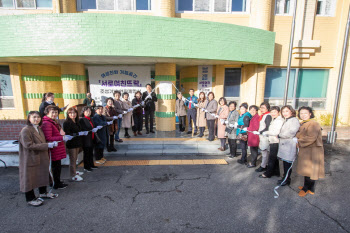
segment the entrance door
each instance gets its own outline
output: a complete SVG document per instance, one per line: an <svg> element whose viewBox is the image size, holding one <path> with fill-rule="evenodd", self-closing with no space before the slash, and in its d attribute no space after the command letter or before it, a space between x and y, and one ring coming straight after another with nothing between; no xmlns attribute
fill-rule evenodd
<svg viewBox="0 0 350 233"><path fill-rule="evenodd" d="M238 105L239 104L240 98L240 94L241 74L241 68L226 68L225 71L224 93L224 97L229 101L236 101Z"/></svg>

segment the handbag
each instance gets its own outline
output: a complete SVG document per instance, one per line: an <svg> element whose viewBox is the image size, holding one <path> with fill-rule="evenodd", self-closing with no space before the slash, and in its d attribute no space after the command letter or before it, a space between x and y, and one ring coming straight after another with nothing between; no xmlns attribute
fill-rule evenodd
<svg viewBox="0 0 350 233"><path fill-rule="evenodd" d="M231 134L233 130L233 128L226 127L225 129L225 133L226 132L229 134Z"/></svg>

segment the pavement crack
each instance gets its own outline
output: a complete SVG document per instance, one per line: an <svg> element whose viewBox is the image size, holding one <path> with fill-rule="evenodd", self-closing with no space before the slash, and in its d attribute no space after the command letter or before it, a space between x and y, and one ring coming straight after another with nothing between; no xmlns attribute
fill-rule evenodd
<svg viewBox="0 0 350 233"><path fill-rule="evenodd" d="M112 202L116 202L109 196L104 196L104 198Z"/></svg>
<svg viewBox="0 0 350 233"><path fill-rule="evenodd" d="M207 179L207 180L211 179L211 174L207 174L209 175L205 177L199 177L191 178L187 178L177 179L176 177L172 180L179 180L183 181L194 180Z"/></svg>
<svg viewBox="0 0 350 233"><path fill-rule="evenodd" d="M182 226L188 229L202 230L206 228L199 227L197 226L193 226L189 223L185 223L187 224L183 224L179 225Z"/></svg>
<svg viewBox="0 0 350 233"><path fill-rule="evenodd" d="M144 191L140 191L136 188L134 188L137 193L132 197L132 206L136 201L136 199L139 195L144 194L149 194L158 193L159 195L161 194L175 192L181 193L182 191L183 190L179 190L179 186L180 187L183 185L184 181L182 181L177 185L175 185L174 189L168 190L156 190Z"/></svg>
<svg viewBox="0 0 350 233"><path fill-rule="evenodd" d="M350 233L350 231L345 228L339 221L331 216L319 207L311 203L309 199L305 197L304 198L309 205L319 210L322 214L335 222L339 227L345 231L345 232ZM296 193L300 192L296 190L289 186L288 187Z"/></svg>

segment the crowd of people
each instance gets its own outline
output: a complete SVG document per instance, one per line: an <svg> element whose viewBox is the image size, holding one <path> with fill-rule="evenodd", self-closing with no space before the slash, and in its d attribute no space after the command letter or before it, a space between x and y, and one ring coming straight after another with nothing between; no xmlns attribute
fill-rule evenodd
<svg viewBox="0 0 350 233"><path fill-rule="evenodd" d="M58 120L58 114L66 109L55 106L53 93L45 93L38 111L29 112L26 125L22 130L19 137L20 157L20 190L25 193L27 203L32 206L41 206L45 199L55 198L59 195L47 190L49 184L54 189L65 189L68 185L61 180L61 162L68 154L70 163L69 170L71 180L78 182L83 180L83 173L77 170L76 163L78 154L83 151L84 172L90 172L98 168L94 163L105 164L104 150L111 151L117 151L113 142L123 142L119 135L121 127L125 129L124 137L129 139L129 128L133 131L134 136L142 135L143 123L143 115L145 115L145 122L146 134L154 133L153 126L156 97L151 85L147 84L145 93L137 92L131 102L128 93L113 92L114 98L106 98L105 106L97 105L89 93L84 101L85 105L79 113L75 107L67 108L65 122L61 125ZM315 182L320 178L324 178L324 156L321 127L314 119L313 109L305 106L298 109L298 113L289 105L283 106L280 110L279 106L272 106L267 102L263 102L259 106L242 103L238 110L236 101L228 102L223 96L216 101L213 91L207 94L200 92L197 99L192 88L188 98L184 98L182 93L178 93L175 108L175 113L179 120L179 131L184 132L186 128L186 116L188 128L187 134L196 135L203 138L206 126L208 130L208 141L214 141L216 136L220 141L219 151L225 151L228 143L230 159L239 156L236 149L241 148L241 157L236 161L248 168L256 168L259 150L263 160L255 172L261 172L258 177L263 178L280 177L279 160L283 161L283 176L278 182L279 186L289 185L291 181L292 166L298 154L297 174L305 177L304 185L299 187L299 197L315 193ZM35 188L39 188L39 195L35 196ZM248 146L250 150L249 162L247 157Z"/></svg>

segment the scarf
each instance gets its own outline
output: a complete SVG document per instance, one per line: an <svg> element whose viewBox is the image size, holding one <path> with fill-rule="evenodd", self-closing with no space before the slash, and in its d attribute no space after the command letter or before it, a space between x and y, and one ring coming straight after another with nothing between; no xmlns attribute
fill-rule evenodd
<svg viewBox="0 0 350 233"><path fill-rule="evenodd" d="M267 112L259 116L259 122L262 120L263 116L270 113L271 112Z"/></svg>
<svg viewBox="0 0 350 233"><path fill-rule="evenodd" d="M85 116L86 119L88 119L90 124L91 124L91 125L93 129L93 123L91 121L91 117L89 117ZM92 139L94 139L94 134L92 131Z"/></svg>

